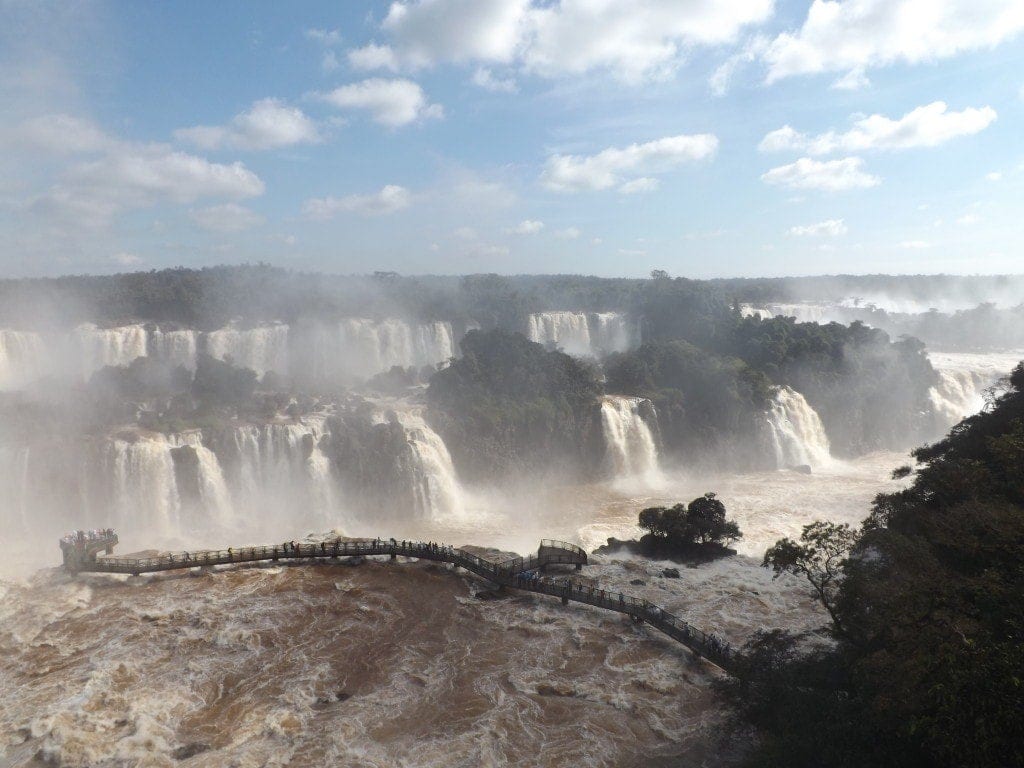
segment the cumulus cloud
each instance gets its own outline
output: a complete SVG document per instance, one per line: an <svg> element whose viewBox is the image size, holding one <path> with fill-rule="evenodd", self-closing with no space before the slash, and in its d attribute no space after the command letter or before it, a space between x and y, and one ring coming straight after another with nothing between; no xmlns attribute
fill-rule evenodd
<svg viewBox="0 0 1024 768"><path fill-rule="evenodd" d="M110 261L120 266L130 267L131 266L135 266L143 262L142 258L135 254L124 252L120 252L110 256Z"/></svg>
<svg viewBox="0 0 1024 768"><path fill-rule="evenodd" d="M361 48L350 50L347 55L349 63L354 69L366 70L386 69L393 72L399 70L399 64L394 52L389 46L383 46L375 44L370 44Z"/></svg>
<svg viewBox="0 0 1024 768"><path fill-rule="evenodd" d="M225 233L239 232L257 226L262 223L263 219L250 209L235 203L229 203L203 208L190 212L191 218L202 228L211 231Z"/></svg>
<svg viewBox="0 0 1024 768"><path fill-rule="evenodd" d="M905 0L813 0L800 30L780 34L764 46L761 55L767 66L768 83L796 75L830 72L847 72L853 82L866 70L899 62L911 64L934 61L968 51L993 47L1014 37L1024 29L1024 4L1017 0Z"/></svg>
<svg viewBox="0 0 1024 768"><path fill-rule="evenodd" d="M553 190L564 192L607 189L619 185L641 182L637 191L652 181L647 174L662 173L684 162L701 160L713 156L718 146L717 138L710 134L669 136L642 144L632 144L624 148L608 148L595 155L554 155L548 159L541 177L542 184Z"/></svg>
<svg viewBox="0 0 1024 768"><path fill-rule="evenodd" d="M53 114L30 119L22 123L16 133L17 139L22 143L49 153L62 154L93 153L113 148L118 142L89 120L65 114Z"/></svg>
<svg viewBox="0 0 1024 768"><path fill-rule="evenodd" d="M760 177L767 184L782 186L791 189L809 189L825 191L843 191L853 189L873 187L881 183L881 179L862 171L862 158L852 157L828 161L820 161L804 157L793 163L771 169Z"/></svg>
<svg viewBox="0 0 1024 768"><path fill-rule="evenodd" d="M848 230L843 219L831 219L809 225L794 226L789 229L790 236L805 237L813 237L822 236L837 237L847 234Z"/></svg>
<svg viewBox="0 0 1024 768"><path fill-rule="evenodd" d="M305 29L305 36L309 39L320 44L327 46L334 46L340 44L342 40L341 33L337 30L330 30L315 28Z"/></svg>
<svg viewBox="0 0 1024 768"><path fill-rule="evenodd" d="M530 235L539 233L545 226L542 221L532 220L526 220L522 221L517 225L506 230L507 234L524 235Z"/></svg>
<svg viewBox="0 0 1024 768"><path fill-rule="evenodd" d="M397 185L386 185L378 192L366 194L355 194L337 198L333 197L313 198L306 201L303 206L303 213L307 218L319 220L330 219L340 213L354 213L365 216L373 216L394 213L409 206L411 196L408 189Z"/></svg>
<svg viewBox="0 0 1024 768"><path fill-rule="evenodd" d="M491 70L484 67L479 67L474 73L472 80L474 84L486 90L493 92L516 93L518 90L518 85L514 77L501 77L495 76Z"/></svg>
<svg viewBox="0 0 1024 768"><path fill-rule="evenodd" d="M758 147L763 151L794 151L816 155L830 154L836 152L856 152L874 150L897 150L924 147L934 147L958 137L979 133L995 121L998 115L991 107L967 108L959 112L949 111L945 102L937 101L917 108L895 120L877 113L857 120L851 130L841 133L830 131L814 136L804 134L787 125L766 135Z"/></svg>
<svg viewBox="0 0 1024 768"><path fill-rule="evenodd" d="M571 226L555 232L555 236L561 239L572 240L578 239L582 233L580 229L574 226Z"/></svg>
<svg viewBox="0 0 1024 768"><path fill-rule="evenodd" d="M972 226L980 221L980 217L977 215L972 213L968 213L956 219L956 223L961 226Z"/></svg>
<svg viewBox="0 0 1024 768"><path fill-rule="evenodd" d="M323 101L343 109L360 109L368 111L375 122L392 127L399 127L422 119L443 117L443 108L437 104L430 104L419 84L407 79L393 79L372 78L343 86L320 96Z"/></svg>
<svg viewBox="0 0 1024 768"><path fill-rule="evenodd" d="M857 67L838 78L830 85L830 89L846 91L853 91L862 90L869 87L871 84L870 80L866 75L863 68Z"/></svg>
<svg viewBox="0 0 1024 768"><path fill-rule="evenodd" d="M389 61L411 70L441 62L501 64L546 77L556 77L604 69L625 82L639 82L669 76L679 67L689 49L699 45L709 46L732 42L744 28L767 20L773 11L773 0L634 0L630 3L527 0L404 0L392 3L380 29L391 40ZM356 58L364 57L360 48Z"/></svg>
<svg viewBox="0 0 1024 768"><path fill-rule="evenodd" d="M298 108L289 106L273 97L256 101L249 110L235 116L226 126L197 126L175 130L174 135L178 140L188 142L205 149L215 149L223 147L244 150L264 150L304 143L314 143L321 140L316 124Z"/></svg>
<svg viewBox="0 0 1024 768"><path fill-rule="evenodd" d="M655 191L660 187L660 183L658 179L649 177L642 177L630 181L623 184L619 187L619 191L624 194L634 194Z"/></svg>

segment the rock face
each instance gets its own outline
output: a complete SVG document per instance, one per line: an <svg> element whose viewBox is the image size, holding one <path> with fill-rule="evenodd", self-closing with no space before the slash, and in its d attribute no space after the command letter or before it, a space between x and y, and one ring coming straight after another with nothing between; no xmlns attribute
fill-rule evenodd
<svg viewBox="0 0 1024 768"><path fill-rule="evenodd" d="M667 568L662 571L662 575L666 578L680 578L680 571L676 568Z"/></svg>

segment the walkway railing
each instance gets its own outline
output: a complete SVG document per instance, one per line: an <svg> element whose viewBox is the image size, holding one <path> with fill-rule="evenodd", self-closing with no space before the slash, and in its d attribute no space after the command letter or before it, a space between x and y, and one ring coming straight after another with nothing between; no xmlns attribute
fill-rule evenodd
<svg viewBox="0 0 1024 768"><path fill-rule="evenodd" d="M573 565L578 571L588 560L586 551L572 543L543 539L536 554L495 562L478 556L466 550L438 543L388 539L335 540L195 551L140 558L98 557L100 551L110 552L118 537L111 531L109 540L91 538L85 547L63 546L66 569L72 572L120 573L133 575L205 566L272 561L360 556L399 556L451 563L501 586L557 597L565 604L574 601L629 615L636 623L647 623L727 671L732 667L733 652L730 646L719 638L698 629L647 600L582 584L567 577L553 579L539 575L548 565Z"/></svg>

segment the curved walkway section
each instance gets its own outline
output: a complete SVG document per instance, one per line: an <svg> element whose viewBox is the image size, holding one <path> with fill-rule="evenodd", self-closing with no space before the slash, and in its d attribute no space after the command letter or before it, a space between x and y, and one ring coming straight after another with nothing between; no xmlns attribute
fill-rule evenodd
<svg viewBox="0 0 1024 768"><path fill-rule="evenodd" d="M284 560L370 556L406 557L451 563L500 586L557 597L564 603L578 602L628 615L637 623L647 623L728 672L732 666L733 651L727 643L694 627L649 601L575 582L568 578L553 579L539 576L549 565L572 565L578 570L587 563L587 553L578 546L554 540L543 539L536 554L497 562L482 558L466 550L438 543L387 539L340 539L315 543L294 543L178 553L139 558L96 557L103 550L109 555L117 541L116 533L104 531L83 547L62 543L64 566L68 571L131 574L176 570L207 566Z"/></svg>

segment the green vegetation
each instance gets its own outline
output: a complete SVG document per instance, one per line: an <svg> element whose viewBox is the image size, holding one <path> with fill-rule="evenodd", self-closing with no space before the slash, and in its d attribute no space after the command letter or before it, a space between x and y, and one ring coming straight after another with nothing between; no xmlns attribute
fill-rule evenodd
<svg viewBox="0 0 1024 768"><path fill-rule="evenodd" d="M741 538L742 534L737 523L727 519L725 505L712 493L707 493L688 504L678 503L671 507L654 507L643 509L639 515L638 526L649 532L640 539L641 553L652 555L682 557L698 556L703 557L733 554L726 546Z"/></svg>
<svg viewBox="0 0 1024 768"><path fill-rule="evenodd" d="M846 527L818 524L806 528L800 542L783 540L767 552L765 563L776 570L803 573L832 617L833 646L807 648L800 639L778 632L760 635L748 645L736 679L725 686L739 713L760 729L764 737L750 764L761 766L947 766L983 768L1024 764L1024 535L1024 365L1011 375L1010 388L990 409L960 423L945 439L914 452L921 466L908 490L878 496L860 533L854 537Z"/></svg>
<svg viewBox="0 0 1024 768"><path fill-rule="evenodd" d="M516 333L496 330L487 332L472 331L461 341L462 357L433 377L428 393L431 423L444 439L458 467L467 477L499 479L521 472L544 474L597 466L593 453L601 450L597 402L602 390L596 372L590 365L557 351L549 351Z"/></svg>

